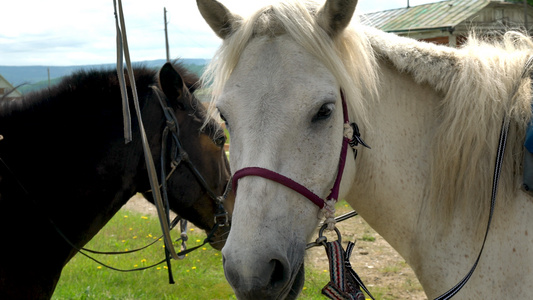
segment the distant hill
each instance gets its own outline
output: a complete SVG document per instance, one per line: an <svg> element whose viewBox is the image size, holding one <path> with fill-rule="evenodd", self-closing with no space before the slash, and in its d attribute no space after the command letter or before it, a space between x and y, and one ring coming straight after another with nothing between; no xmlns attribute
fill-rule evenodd
<svg viewBox="0 0 533 300"><path fill-rule="evenodd" d="M61 82L62 77L57 77L59 78L54 78L50 80L50 83L46 80L45 80L30 84L30 83L19 85L21 86L16 86L18 91L24 95L25 94L33 91L37 91L48 87L49 84L52 86L57 84Z"/></svg>
<svg viewBox="0 0 533 300"><path fill-rule="evenodd" d="M48 85L48 69L50 69L50 76L52 84L57 82L59 78L71 74L76 71L86 69L115 68L115 64L103 64L99 65L62 66L0 66L0 74L14 86L23 85L18 89L23 93L25 93L45 87ZM184 65L191 71L199 75L202 73L205 66L209 61L208 59L181 59ZM150 61L146 61L134 62L133 65L143 65L149 67L160 68L167 60L152 60Z"/></svg>

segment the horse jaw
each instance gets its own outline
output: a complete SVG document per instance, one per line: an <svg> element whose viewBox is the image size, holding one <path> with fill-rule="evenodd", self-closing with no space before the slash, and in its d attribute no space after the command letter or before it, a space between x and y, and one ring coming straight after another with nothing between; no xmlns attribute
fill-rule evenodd
<svg viewBox="0 0 533 300"><path fill-rule="evenodd" d="M340 97L340 89L333 76L324 66L286 35L277 37L253 39L244 51L239 63L226 85L217 105L228 122L232 139L230 158L231 169L235 171L247 167L263 167L287 176L309 188L322 198L328 195L336 176L342 142L342 107ZM244 299L285 298L291 293L297 295L303 285L303 263L306 244L318 224L318 207L296 192L264 178L250 176L239 179L232 221L232 228L223 251L225 275L238 296ZM326 102L335 106L329 119L317 121L312 119Z"/></svg>

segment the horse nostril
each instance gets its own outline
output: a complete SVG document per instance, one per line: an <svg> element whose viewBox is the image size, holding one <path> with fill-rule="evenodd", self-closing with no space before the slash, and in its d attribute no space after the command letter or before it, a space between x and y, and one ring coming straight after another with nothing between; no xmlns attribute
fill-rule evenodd
<svg viewBox="0 0 533 300"><path fill-rule="evenodd" d="M273 262L274 266L271 275L270 279L270 283L273 287L277 287L279 285L285 285L285 283L287 276L285 276L285 268L282 262L276 259L272 259L274 260L271 260L271 265Z"/></svg>
<svg viewBox="0 0 533 300"><path fill-rule="evenodd" d="M280 295L288 292L291 273L291 268L288 260L281 258L274 258L270 257L267 261L259 259L255 256L234 255L234 253L230 253L226 247L223 250L223 262L225 275L228 282L234 290L238 299L279 299Z"/></svg>

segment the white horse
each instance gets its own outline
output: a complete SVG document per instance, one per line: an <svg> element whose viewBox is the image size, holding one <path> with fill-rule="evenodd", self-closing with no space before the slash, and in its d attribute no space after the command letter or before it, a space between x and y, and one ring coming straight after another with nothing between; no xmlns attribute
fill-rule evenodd
<svg viewBox="0 0 533 300"><path fill-rule="evenodd" d="M230 165L233 172L249 167L259 167L275 171L303 185L322 198L328 195L337 175L343 130L342 90L347 102L350 120L358 123L362 136L373 149L359 148L356 160L348 153L339 194L381 235L398 251L413 269L429 298L437 297L459 282L470 270L480 250L488 219L493 168L503 117L508 116L510 130L493 221L481 260L470 280L458 295L458 299L527 299L533 296L533 200L521 190L523 141L531 113L530 76L521 76L527 60L533 53L530 39L517 33L509 33L500 41L489 44L471 36L466 47L455 49L416 41L363 26L352 18L357 0L329 0L324 5L290 0L263 8L245 19L232 13L216 0L197 0L200 11L207 22L224 42L209 67L206 80L213 80L214 103L229 126L231 137ZM304 282L303 265L306 245L319 222L317 206L292 189L260 176L247 176L239 178L231 232L223 250L225 274L237 296L243 299L296 298Z"/></svg>

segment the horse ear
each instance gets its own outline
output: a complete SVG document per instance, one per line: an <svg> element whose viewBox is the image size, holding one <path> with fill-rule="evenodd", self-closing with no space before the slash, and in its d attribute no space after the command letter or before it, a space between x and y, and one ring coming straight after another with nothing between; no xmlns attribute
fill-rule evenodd
<svg viewBox="0 0 533 300"><path fill-rule="evenodd" d="M234 31L236 22L240 19L240 17L232 14L224 5L219 2L215 0L197 0L197 5L201 14L205 20L212 29L220 38L225 39Z"/></svg>
<svg viewBox="0 0 533 300"><path fill-rule="evenodd" d="M317 21L320 26L332 37L334 37L344 30L348 26L355 11L358 0L328 0L320 10L317 14Z"/></svg>
<svg viewBox="0 0 533 300"><path fill-rule="evenodd" d="M184 109L185 107L184 103L181 103L183 96L185 86L182 78L180 74L176 70L171 63L167 62L161 69L159 72L159 83L161 88L163 92L167 98L171 103L175 103L177 100L177 104L180 109Z"/></svg>

